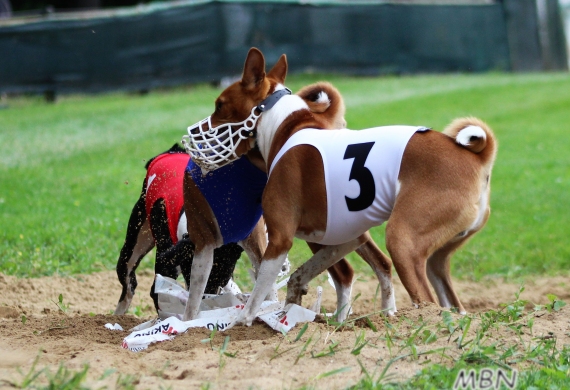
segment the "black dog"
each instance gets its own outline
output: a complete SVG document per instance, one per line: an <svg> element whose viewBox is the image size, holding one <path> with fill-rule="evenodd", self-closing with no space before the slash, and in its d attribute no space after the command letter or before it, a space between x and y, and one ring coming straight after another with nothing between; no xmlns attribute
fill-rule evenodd
<svg viewBox="0 0 570 390"><path fill-rule="evenodd" d="M122 292L114 314L120 315L126 313L134 295L137 284L135 271L143 257L156 246L155 273L175 279L182 273L188 287L194 250L194 244L188 240L186 232L186 218L183 207L183 198L182 179L190 156L176 143L172 148L148 161L145 167L148 171L143 183L140 197L134 206L129 219L125 241L120 253L116 269L118 278L122 286ZM237 261L244 250L235 243L231 243L214 250L214 262L205 293L216 294L219 288L227 285L231 278ZM154 282L150 292L156 309L158 310L158 298L154 291Z"/></svg>

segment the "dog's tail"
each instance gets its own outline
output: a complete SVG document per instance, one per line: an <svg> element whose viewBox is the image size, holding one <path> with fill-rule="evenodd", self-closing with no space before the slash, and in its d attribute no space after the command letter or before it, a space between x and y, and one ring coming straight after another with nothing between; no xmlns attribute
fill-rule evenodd
<svg viewBox="0 0 570 390"><path fill-rule="evenodd" d="M479 155L485 165L493 163L497 149L497 141L493 132L487 124L478 118L472 117L465 117L456 119L446 127L443 133L454 139L456 143L471 151Z"/></svg>
<svg viewBox="0 0 570 390"><path fill-rule="evenodd" d="M346 121L344 120L345 110L345 105L341 94L331 83L325 82L318 82L307 86L298 91L297 95L301 97L307 104L311 112L318 115L321 119L325 119L329 124L328 128L342 128L346 127Z"/></svg>

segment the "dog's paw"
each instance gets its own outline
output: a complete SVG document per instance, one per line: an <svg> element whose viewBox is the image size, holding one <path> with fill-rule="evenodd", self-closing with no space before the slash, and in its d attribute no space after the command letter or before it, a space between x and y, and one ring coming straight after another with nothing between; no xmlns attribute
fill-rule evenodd
<svg viewBox="0 0 570 390"><path fill-rule="evenodd" d="M393 317L397 313L397 309L394 302L388 302L388 303L382 306L382 310L386 316Z"/></svg>

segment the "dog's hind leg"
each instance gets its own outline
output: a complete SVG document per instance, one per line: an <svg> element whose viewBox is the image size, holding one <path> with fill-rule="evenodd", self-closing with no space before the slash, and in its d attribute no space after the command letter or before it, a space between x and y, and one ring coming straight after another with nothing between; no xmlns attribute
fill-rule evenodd
<svg viewBox="0 0 570 390"><path fill-rule="evenodd" d="M361 236L341 245L324 246L292 274L287 286L287 296L286 303L290 303L301 304L301 297L308 291L308 283L322 272L336 263L346 255L362 245L366 240L365 236ZM349 297L343 296L341 306L337 307L337 319L340 323L345 320L350 309Z"/></svg>
<svg viewBox="0 0 570 390"><path fill-rule="evenodd" d="M194 244L187 238L182 238L174 245L163 253L157 253L157 263L166 264L173 264L179 267L186 283L186 290L189 287L190 271L195 248Z"/></svg>
<svg viewBox="0 0 570 390"><path fill-rule="evenodd" d="M355 251L360 255L360 257L368 263L373 270L380 284L381 292L381 308L387 315L392 316L397 312L394 288L392 282L392 260L382 252L375 243L367 231L366 235L369 239Z"/></svg>
<svg viewBox="0 0 570 390"><path fill-rule="evenodd" d="M469 236L466 236L455 242L449 242L441 248L435 251L428 259L426 269L428 278L434 289L438 298L441 307L449 308L454 307L458 309L461 314L466 314L465 310L453 288L450 273L450 259L455 250L468 240Z"/></svg>
<svg viewBox="0 0 570 390"><path fill-rule="evenodd" d="M354 274L354 270L348 261L343 257L336 263L327 269L333 281L337 296L337 307L344 307L349 305L352 291L352 285ZM315 243L307 242L307 244L313 253L314 254L326 246ZM301 290L301 294L303 295L307 294L307 290Z"/></svg>
<svg viewBox="0 0 570 390"><path fill-rule="evenodd" d="M435 280L434 288L443 299L444 304L453 304L460 301L446 293L452 291L449 273L449 259L454 250L459 246L452 245L446 248L446 244L453 240L461 229L457 226L466 225L460 221L467 219L460 212L454 213L448 209L441 209L437 211L435 207L423 207L424 210L432 210L429 215L425 214L414 222L413 216L419 214L415 210L411 215L401 210L394 211L386 229L386 245L398 274L404 286L410 295L413 305L417 307L423 302L437 302L430 288L428 278L428 267L431 274L432 284ZM450 218L448 214L454 214L456 218ZM442 223L442 221L451 221L451 223ZM437 270L436 267L445 267ZM439 254L437 251L442 248Z"/></svg>
<svg viewBox="0 0 570 390"><path fill-rule="evenodd" d="M352 285L354 278L354 270L348 261L343 257L341 260L327 269L334 283L337 296L337 308L342 308L349 307L352 290ZM350 312L350 307L347 314L347 316Z"/></svg>
<svg viewBox="0 0 570 390"><path fill-rule="evenodd" d="M398 219L394 218L389 221L386 230L386 245L391 257L396 270L403 284L410 296L413 304L417 307L423 302L431 302L435 303L436 301L429 287L429 283L426 274L426 265L427 259L430 254L430 248L429 243L434 241L427 237L418 237L416 230L410 226L401 217Z"/></svg>
<svg viewBox="0 0 570 390"><path fill-rule="evenodd" d="M146 213L144 191L143 193L133 208L129 221L125 241L120 253L116 269L117 275L122 287L122 292L114 313L116 315L120 315L125 314L129 307L135 292L137 285L135 271L143 257L154 247L154 243Z"/></svg>
<svg viewBox="0 0 570 390"><path fill-rule="evenodd" d="M150 213L149 219L157 249L157 253L155 263L155 274L159 274L164 277L168 277L174 279L178 278L179 270L178 265L172 257L163 256L167 251L173 247L173 243L168 224L168 218L165 205L163 199L158 199L152 206ZM153 300L156 310L158 310L158 296L154 291L155 283L154 281L149 294Z"/></svg>
<svg viewBox="0 0 570 390"><path fill-rule="evenodd" d="M219 288L225 287L231 281L236 264L240 257L243 251L242 247L235 243L228 243L214 250L213 255L214 259L211 272L206 285L205 292L207 294L217 294Z"/></svg>
<svg viewBox="0 0 570 390"><path fill-rule="evenodd" d="M450 263L451 257L455 251L463 245L486 224L491 211L487 208L479 224L472 229L464 231L450 240L444 245L433 253L428 259L426 269L428 278L434 289L439 300L440 306L448 308L455 307L462 314L467 314L453 287L450 272Z"/></svg>

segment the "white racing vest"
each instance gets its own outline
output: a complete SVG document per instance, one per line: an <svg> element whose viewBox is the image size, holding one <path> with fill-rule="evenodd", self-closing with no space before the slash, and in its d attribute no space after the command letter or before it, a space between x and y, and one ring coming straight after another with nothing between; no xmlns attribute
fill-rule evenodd
<svg viewBox="0 0 570 390"><path fill-rule="evenodd" d="M320 152L323 161L327 200L327 222L326 231L320 243L326 245L335 245L344 243L356 238L371 228L380 225L389 219L395 202L398 179L402 157L407 143L415 132L428 130L424 127L410 126L383 126L359 131L347 130L328 130L304 129L294 134L284 145L274 159L269 171L269 175L282 156L289 150L298 145L312 145Z"/></svg>

